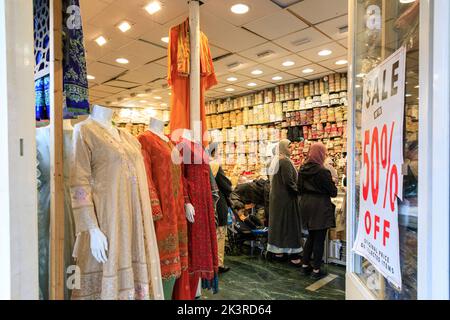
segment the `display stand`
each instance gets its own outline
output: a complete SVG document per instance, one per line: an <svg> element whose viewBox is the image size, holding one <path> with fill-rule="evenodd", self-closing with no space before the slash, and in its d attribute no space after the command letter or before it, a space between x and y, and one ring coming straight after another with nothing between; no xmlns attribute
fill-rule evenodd
<svg viewBox="0 0 450 320"><path fill-rule="evenodd" d="M50 117L50 159L51 163L50 172L50 183L51 187L50 206L50 300L64 300L64 223L64 186L63 163L63 74L62 61L63 57L62 48L62 0L50 0L50 7L50 108L51 112Z"/></svg>

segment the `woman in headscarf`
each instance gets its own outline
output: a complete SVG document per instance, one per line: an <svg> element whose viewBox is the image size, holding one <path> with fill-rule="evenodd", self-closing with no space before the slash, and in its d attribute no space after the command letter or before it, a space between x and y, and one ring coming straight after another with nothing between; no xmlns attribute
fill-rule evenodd
<svg viewBox="0 0 450 320"><path fill-rule="evenodd" d="M291 152L291 142L288 140L281 140L277 149L277 154L274 158L270 167L269 172L271 176L271 183L269 207L270 214L269 221L269 231L268 246L267 250L280 259L289 255L292 263L296 265L300 265L299 253L301 252L301 219L299 209L297 182L297 172L290 158Z"/></svg>
<svg viewBox="0 0 450 320"><path fill-rule="evenodd" d="M331 202L331 198L337 197L337 189L330 172L325 166L325 162L327 154L327 149L322 143L318 143L311 146L307 161L301 168L299 172L298 183L298 189L301 197L300 202L300 211L302 215L303 225L308 231L308 238L304 248L302 264L302 271L305 275L311 273L311 277L318 280L326 275L321 268L322 259L324 251L324 243L328 229L336 227L335 218L335 205ZM313 260L311 265L311 257L313 254Z"/></svg>
<svg viewBox="0 0 450 320"><path fill-rule="evenodd" d="M230 196L232 192L232 183L226 176L221 166L221 161L217 155L218 143L213 142L208 149L211 157L209 163L219 191L219 198L216 207L216 227L218 247L218 255L219 273L229 272L230 268L224 265L225 250L225 246L227 231L228 209L230 205Z"/></svg>

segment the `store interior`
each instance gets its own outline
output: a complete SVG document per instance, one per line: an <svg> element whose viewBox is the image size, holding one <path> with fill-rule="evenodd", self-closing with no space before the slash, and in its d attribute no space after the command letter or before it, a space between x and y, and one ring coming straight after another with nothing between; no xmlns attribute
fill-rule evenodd
<svg viewBox="0 0 450 320"><path fill-rule="evenodd" d="M297 269L287 263L270 261L264 248L267 240L264 234L233 244L229 236L226 247L225 264L231 269L218 277L219 291L214 294L208 285L195 297L203 299L345 299L346 232L345 199L346 195L345 180L346 167L348 96L347 84L348 44L348 2L344 0L246 0L239 1L203 0L200 9L200 29L208 39L214 71L218 83L205 91L205 114L208 142L217 142L223 170L236 191L243 186L268 179L267 162L271 158L273 146L282 139L289 139L293 144L292 160L297 170L304 161L312 144L321 141L326 147L337 178L338 197L332 200L336 207L336 228L330 230L326 239L324 259L328 275L320 284L300 274ZM110 110L114 125L137 137L147 132L152 119L157 119L164 123L163 133L171 134L170 124L174 92L168 83L168 62L169 30L189 19L188 0L153 1L145 0L79 0L81 14L90 107ZM236 213L238 217L256 216L266 227L264 204L256 201L245 201ZM48 127L48 112L40 110L37 117L37 127ZM80 113L64 125L74 126L85 121L88 115ZM86 190L79 189L78 196ZM83 142L89 138L81 137Z"/></svg>

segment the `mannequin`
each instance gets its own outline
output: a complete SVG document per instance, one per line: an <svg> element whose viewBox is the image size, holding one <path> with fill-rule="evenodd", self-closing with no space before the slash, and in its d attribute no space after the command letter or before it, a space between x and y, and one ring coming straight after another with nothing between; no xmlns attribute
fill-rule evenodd
<svg viewBox="0 0 450 320"><path fill-rule="evenodd" d="M169 138L164 135L164 122L156 118L151 117L149 123L149 130L166 142L169 142ZM186 203L185 206L185 211L187 220L191 223L195 223L195 210L192 204L190 203ZM190 136L189 130L183 130L188 132L185 134Z"/></svg>
<svg viewBox="0 0 450 320"><path fill-rule="evenodd" d="M112 134L117 141L120 141L121 139L117 128L114 127L112 123L113 111L113 110L108 108L102 107L96 104L93 108L92 113L90 117L94 120L100 124Z"/></svg>
<svg viewBox="0 0 450 320"><path fill-rule="evenodd" d="M91 252L94 257L98 262L103 264L107 262L107 258L108 242L106 237L102 231L98 228L93 228L89 230L90 238L90 244ZM110 132L116 139L116 140L120 141L120 136L118 130L112 124L113 110L103 107L95 105L92 112L91 117L93 120L97 122Z"/></svg>

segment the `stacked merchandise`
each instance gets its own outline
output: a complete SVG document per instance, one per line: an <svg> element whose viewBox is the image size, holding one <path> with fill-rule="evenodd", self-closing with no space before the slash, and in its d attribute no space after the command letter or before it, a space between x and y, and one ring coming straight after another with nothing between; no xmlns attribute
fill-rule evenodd
<svg viewBox="0 0 450 320"><path fill-rule="evenodd" d="M224 158L226 171L231 175L243 175L251 178L265 175L265 162L268 156L264 147L260 147L257 155L247 150L254 150L255 141L258 145L266 146L283 138L291 140L294 144L293 160L297 167L301 165L309 150L310 145L317 141L321 141L328 147L329 153L336 165L342 157L342 153L346 150L347 108L347 79L346 74L332 74L323 78L305 83L294 83L282 85L252 94L234 98L210 101L206 104L207 116L207 124L210 131L212 141L216 141L220 132L220 142L224 144L235 144L234 139L223 139L237 136L229 131L235 132L238 127L242 126L250 131L255 127L259 130L277 130L276 139L271 139L266 135L248 138L248 135L238 135L247 148L237 148L233 146L224 147L225 153ZM342 169L338 171L340 179L344 170Z"/></svg>

